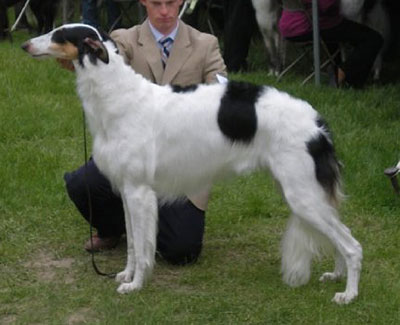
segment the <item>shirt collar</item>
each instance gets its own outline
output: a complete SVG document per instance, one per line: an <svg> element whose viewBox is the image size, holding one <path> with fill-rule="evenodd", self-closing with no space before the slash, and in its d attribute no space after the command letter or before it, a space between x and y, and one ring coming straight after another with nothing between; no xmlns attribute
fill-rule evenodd
<svg viewBox="0 0 400 325"><path fill-rule="evenodd" d="M161 33L152 25L150 21L148 21L149 26L154 37L157 43L163 38L169 37L175 40L178 30L179 25L179 21L178 21L176 26L173 31L169 34L168 35L164 35Z"/></svg>

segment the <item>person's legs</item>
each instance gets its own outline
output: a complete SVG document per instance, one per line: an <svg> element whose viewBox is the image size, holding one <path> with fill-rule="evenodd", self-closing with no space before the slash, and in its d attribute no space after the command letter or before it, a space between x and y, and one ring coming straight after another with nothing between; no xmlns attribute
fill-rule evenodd
<svg viewBox="0 0 400 325"><path fill-rule="evenodd" d="M69 196L83 217L90 222L90 208L92 212L92 226L97 229L96 245L104 249L114 247L118 241L114 240L119 238L125 231L124 209L121 198L114 193L108 180L99 171L94 161L90 160L87 165L81 167L75 171L64 175L67 191ZM184 264L195 262L201 253L205 219L205 212L197 208L188 200L180 200L169 204L159 205L159 214L157 244L157 252L167 261L174 264ZM88 188L90 193L90 204L88 197ZM90 250L90 246L86 245L86 249Z"/></svg>
<svg viewBox="0 0 400 325"><path fill-rule="evenodd" d="M351 45L353 48L346 59L340 66L342 73L339 73L339 82L340 80L340 74L350 86L357 88L362 87L365 83L371 70L373 64L383 44L383 38L379 33L364 25L345 19L343 19L341 23L333 28L322 30L320 32L320 36L327 44L332 43L342 43ZM298 41L302 42L312 40L312 32L298 37L289 38L290 41Z"/></svg>
<svg viewBox="0 0 400 325"><path fill-rule="evenodd" d="M336 27L325 31L321 31L321 38L328 40L333 40L349 44L353 47L348 56L343 63L341 67L345 75L345 80L352 86L358 88L364 85L368 77L374 62L379 52L383 45L383 38L379 33L367 26L343 18L343 21Z"/></svg>
<svg viewBox="0 0 400 325"><path fill-rule="evenodd" d="M82 23L87 24L97 28L99 27L98 19L97 6L97 0L82 0Z"/></svg>
<svg viewBox="0 0 400 325"><path fill-rule="evenodd" d="M157 237L157 252L169 263L182 265L195 262L198 258L201 252L205 225L205 212L199 209L188 200L178 201L169 204L159 206L159 224L158 222L159 231Z"/></svg>
<svg viewBox="0 0 400 325"><path fill-rule="evenodd" d="M224 38L224 60L227 66L228 71L232 72L236 72L240 70L247 70L247 65L246 60L248 53L252 35L257 25L254 9L250 0L230 0L228 1L224 1L224 19L225 23Z"/></svg>
<svg viewBox="0 0 400 325"><path fill-rule="evenodd" d="M90 208L92 215L92 226L97 229L99 237L107 238L108 237L119 237L125 232L124 213L122 202L120 197L114 193L109 182L99 171L93 160L89 160L89 162L75 171L64 175L67 191L70 198L84 218L90 223ZM90 193L90 202L89 204L88 189Z"/></svg>
<svg viewBox="0 0 400 325"><path fill-rule="evenodd" d="M106 0L107 12L108 26L108 30L112 28L114 30L122 27L122 23L121 10L119 6L115 1L111 0Z"/></svg>
<svg viewBox="0 0 400 325"><path fill-rule="evenodd" d="M4 39L8 36L11 35L8 30L9 26L7 11L7 7L4 0L0 0L0 40Z"/></svg>
<svg viewBox="0 0 400 325"><path fill-rule="evenodd" d="M337 26L328 30L321 30L320 34L322 39L328 42L337 42L351 45L352 49L343 63L341 64L338 79L343 79L351 86L357 88L363 87L367 79L376 58L383 45L383 39L381 35L367 26L343 18L343 21ZM339 78L341 74L343 78Z"/></svg>

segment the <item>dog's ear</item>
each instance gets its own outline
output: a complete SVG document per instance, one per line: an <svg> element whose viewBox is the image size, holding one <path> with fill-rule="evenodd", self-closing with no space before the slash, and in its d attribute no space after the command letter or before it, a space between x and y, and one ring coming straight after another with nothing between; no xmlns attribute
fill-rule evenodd
<svg viewBox="0 0 400 325"><path fill-rule="evenodd" d="M102 42L98 40L94 40L88 37L84 39L84 45L87 49L90 56L90 60L94 63L96 58L100 59L103 62L107 64L109 63L109 58L108 51Z"/></svg>

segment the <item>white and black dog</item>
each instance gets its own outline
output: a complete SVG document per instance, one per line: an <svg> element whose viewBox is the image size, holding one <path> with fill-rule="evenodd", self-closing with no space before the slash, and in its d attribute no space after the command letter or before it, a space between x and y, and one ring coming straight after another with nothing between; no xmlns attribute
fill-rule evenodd
<svg viewBox="0 0 400 325"><path fill-rule="evenodd" d="M148 81L125 64L115 45L109 38L92 27L80 24L71 24L62 26L45 35L27 41L21 46L34 57L53 57L73 60L76 72L78 90L93 138L93 155L100 170L105 174L122 197L125 211L128 254L126 267L115 279L121 283L117 292L124 293L140 289L153 268L156 243L157 213L157 196L170 200L196 193L223 177L268 168L279 184L292 213L282 244L282 269L284 281L294 287L309 281L312 257L327 247L333 247L336 253L335 271L322 274L321 280L332 280L348 275L345 292L336 293L333 300L338 303L349 303L357 296L362 257L362 246L353 238L349 229L341 223L336 208L340 195L339 166L328 130L320 115L306 102L270 87L230 81L226 84L200 85L184 88L157 85Z"/></svg>
<svg viewBox="0 0 400 325"><path fill-rule="evenodd" d="M259 28L266 48L268 53L269 65L269 75L279 76L284 61L281 37L278 29L278 25L281 9L281 1L277 0L252 0L253 5L257 22Z"/></svg>

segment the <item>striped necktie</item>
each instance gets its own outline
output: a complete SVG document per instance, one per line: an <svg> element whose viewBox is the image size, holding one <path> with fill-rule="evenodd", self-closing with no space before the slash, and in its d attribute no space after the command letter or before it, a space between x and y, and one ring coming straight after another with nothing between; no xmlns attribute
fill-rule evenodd
<svg viewBox="0 0 400 325"><path fill-rule="evenodd" d="M173 40L171 37L167 37L162 39L158 42L161 44L161 55L164 68L165 67L167 60L169 56L171 47L173 42Z"/></svg>

